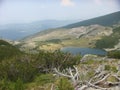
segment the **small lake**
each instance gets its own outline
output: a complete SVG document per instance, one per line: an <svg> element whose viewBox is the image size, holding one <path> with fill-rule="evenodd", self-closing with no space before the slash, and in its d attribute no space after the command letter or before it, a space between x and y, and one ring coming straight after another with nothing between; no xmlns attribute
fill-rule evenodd
<svg viewBox="0 0 120 90"><path fill-rule="evenodd" d="M67 52L71 53L75 55L77 54L81 54L82 56L86 54L90 54L99 55L106 55L107 53L105 50L92 48L87 48L73 47L65 47L60 49L62 50L60 51Z"/></svg>

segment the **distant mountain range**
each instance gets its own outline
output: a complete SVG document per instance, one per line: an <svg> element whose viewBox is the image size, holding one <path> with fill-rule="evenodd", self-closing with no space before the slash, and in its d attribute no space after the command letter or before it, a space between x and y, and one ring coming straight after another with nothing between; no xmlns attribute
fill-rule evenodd
<svg viewBox="0 0 120 90"><path fill-rule="evenodd" d="M40 31L52 28L55 28L67 25L72 23L77 22L77 20L75 21L71 21L73 20L69 21L65 20L61 21L57 20L45 20L41 21L38 21L30 23L16 24L10 24L4 25L0 25L0 38L10 39L13 40L17 40L25 37L29 35L31 35L35 33L40 32Z"/></svg>
<svg viewBox="0 0 120 90"><path fill-rule="evenodd" d="M57 49L68 46L86 47L95 47L95 45L96 41L100 39L104 36L110 36L113 32L113 28L120 26L120 11L118 12L117 12L110 14L95 18L83 21L76 23L70 24L59 28L46 30L27 37L22 40L23 46L28 47L32 47L32 46L44 49Z"/></svg>

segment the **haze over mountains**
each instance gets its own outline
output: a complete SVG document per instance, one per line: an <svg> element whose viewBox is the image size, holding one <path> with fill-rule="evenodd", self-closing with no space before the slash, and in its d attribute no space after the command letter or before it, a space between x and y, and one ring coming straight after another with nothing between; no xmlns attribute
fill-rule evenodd
<svg viewBox="0 0 120 90"><path fill-rule="evenodd" d="M42 21L38 21L30 23L13 24L1 25L0 26L0 38L10 39L12 40L16 40L21 39L29 35L31 35L35 33L40 32L40 31L52 28L55 28L67 25L71 23L77 22L77 20L70 20L72 21L68 20L69 21L65 20L61 21L63 20L59 21L61 20L44 20Z"/></svg>

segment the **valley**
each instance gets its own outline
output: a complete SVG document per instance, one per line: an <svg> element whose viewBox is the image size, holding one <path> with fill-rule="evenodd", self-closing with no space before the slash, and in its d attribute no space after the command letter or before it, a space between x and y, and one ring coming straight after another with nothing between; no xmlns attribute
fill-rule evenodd
<svg viewBox="0 0 120 90"><path fill-rule="evenodd" d="M38 50L42 49L43 50L50 50L52 51L57 50L63 47L73 46L76 47L87 47L94 48L98 46L96 46L98 42L98 41L104 37L111 37L111 36L114 32L114 28L119 28L120 24L119 23L120 16L120 12L116 12L111 14L99 17L87 20L72 24L59 28L51 29L39 32L39 33L29 36L21 40L20 39L21 45L22 47L33 48L37 48ZM119 49L119 46L118 42L113 46L117 45ZM119 34L119 31L116 32ZM111 21L108 23L106 22ZM103 49L105 49L104 46ZM117 37L119 38L118 35ZM106 49L107 51L107 46Z"/></svg>
<svg viewBox="0 0 120 90"><path fill-rule="evenodd" d="M120 0L0 0L0 90L120 90Z"/></svg>
<svg viewBox="0 0 120 90"><path fill-rule="evenodd" d="M48 29L26 37L19 40L14 41L5 39L0 39L0 90L119 90L120 80L120 11L114 13L99 17L64 26L58 28L54 28Z"/></svg>
<svg viewBox="0 0 120 90"><path fill-rule="evenodd" d="M30 38L27 38L23 40L23 46L30 47L32 47L33 45L31 46L30 43L34 43L33 44L41 49L48 50L52 50L61 49L59 48L68 46L85 47L94 47L95 45L96 40L100 39L103 36L108 36L112 34L112 28L110 27L106 27L99 25L92 25L90 26L83 26L75 28L70 29L66 29L62 28L53 30L51 32L51 30L47 32L42 32L39 34L37 34L37 35Z"/></svg>

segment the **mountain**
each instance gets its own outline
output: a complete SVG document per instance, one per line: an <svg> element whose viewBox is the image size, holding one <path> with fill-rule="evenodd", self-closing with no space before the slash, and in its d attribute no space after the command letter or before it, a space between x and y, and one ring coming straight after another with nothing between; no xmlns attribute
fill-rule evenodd
<svg viewBox="0 0 120 90"><path fill-rule="evenodd" d="M71 21L73 20L69 21L65 20L61 21L57 20L45 20L41 21L38 21L30 23L16 24L10 24L4 25L0 25L0 37L2 38L16 40L23 38L29 35L31 35L35 33L40 32L40 31L52 28L55 28L63 26L71 23L75 22L77 21Z"/></svg>
<svg viewBox="0 0 120 90"><path fill-rule="evenodd" d="M110 14L99 17L98 17L91 19L80 22L74 23L75 24L70 24L66 26L62 27L65 28L71 28L83 26L87 26L97 24L105 26L109 26L113 25L117 23L120 23L120 11Z"/></svg>
<svg viewBox="0 0 120 90"><path fill-rule="evenodd" d="M95 45L96 47L97 48L110 48L108 49L109 51L111 47L112 49L110 50L120 50L120 26L118 27L117 27L113 29L113 33L111 35L102 37L99 41L98 39Z"/></svg>
<svg viewBox="0 0 120 90"><path fill-rule="evenodd" d="M22 45L23 43L22 47L38 47L36 48L41 49L54 50L59 49L63 47L71 46L84 47L95 47L96 41L100 39L105 36L109 36L114 32L113 29L114 28L118 27L120 24L119 25L120 19L120 12L117 12L107 15L92 19L72 24L59 28L46 30L27 37L22 40L21 41Z"/></svg>

